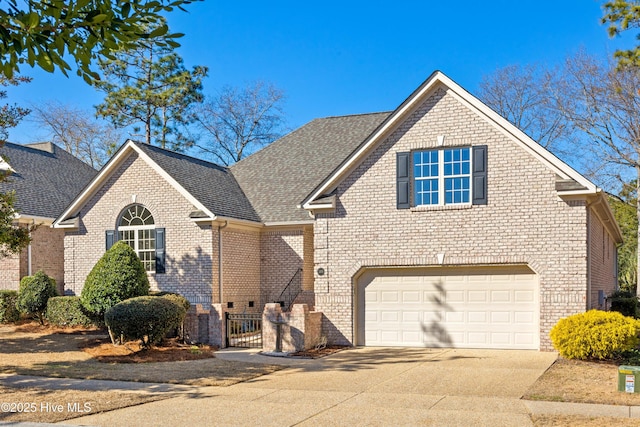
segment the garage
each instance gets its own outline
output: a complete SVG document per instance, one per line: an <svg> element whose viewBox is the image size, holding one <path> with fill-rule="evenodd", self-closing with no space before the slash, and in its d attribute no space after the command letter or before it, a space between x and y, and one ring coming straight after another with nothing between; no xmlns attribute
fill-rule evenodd
<svg viewBox="0 0 640 427"><path fill-rule="evenodd" d="M526 266L507 267L473 267L406 269L372 269L359 276L357 283L356 320L357 341L359 345L374 346L435 347L509 349L539 349L539 296L537 275Z"/></svg>

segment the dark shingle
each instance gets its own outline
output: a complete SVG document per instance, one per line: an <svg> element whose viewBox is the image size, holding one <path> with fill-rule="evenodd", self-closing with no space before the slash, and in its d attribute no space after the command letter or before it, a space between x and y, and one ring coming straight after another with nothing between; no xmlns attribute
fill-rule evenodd
<svg viewBox="0 0 640 427"><path fill-rule="evenodd" d="M6 142L0 149L0 155L6 157L9 164L14 170L7 181L0 183L0 192L16 191L15 208L20 214L50 218L57 218L75 197L98 172L56 145L48 143L21 145Z"/></svg>
<svg viewBox="0 0 640 427"><path fill-rule="evenodd" d="M310 219L308 213L297 206L359 146L390 114L389 112L324 118L314 120L271 144L265 148L233 165L230 169L254 208L264 222L297 221Z"/></svg>
<svg viewBox="0 0 640 427"><path fill-rule="evenodd" d="M170 175L188 192L216 215L252 221L260 221L259 217L245 196L242 190L228 169L209 162L142 143L134 143L140 148L155 162Z"/></svg>

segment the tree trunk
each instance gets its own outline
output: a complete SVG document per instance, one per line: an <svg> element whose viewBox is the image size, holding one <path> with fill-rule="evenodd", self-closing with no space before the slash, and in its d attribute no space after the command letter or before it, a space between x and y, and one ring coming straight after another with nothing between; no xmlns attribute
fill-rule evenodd
<svg viewBox="0 0 640 427"><path fill-rule="evenodd" d="M638 286L638 281L640 278L640 225L637 231L636 231L638 239L637 244L637 251L636 258L637 256L636 277L636 295L640 297L640 286ZM636 215L638 219L640 224L640 167L636 165L636 171L637 175L636 182Z"/></svg>

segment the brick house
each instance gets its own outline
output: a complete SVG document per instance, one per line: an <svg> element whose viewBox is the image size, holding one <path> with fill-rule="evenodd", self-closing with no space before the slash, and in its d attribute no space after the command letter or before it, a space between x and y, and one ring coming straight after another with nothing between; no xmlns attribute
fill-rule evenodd
<svg viewBox="0 0 640 427"><path fill-rule="evenodd" d="M60 293L64 288L64 231L50 227L55 219L73 199L76 194L94 177L97 172L61 148L51 143L43 143L24 145L5 143L0 149L0 156L7 158L0 161L0 172L9 174L9 178L0 184L0 192L16 191L15 207L16 211L15 224L25 226L38 225L31 235L31 244L19 254L0 259L0 289L17 290L21 278L41 270L56 280Z"/></svg>
<svg viewBox="0 0 640 427"><path fill-rule="evenodd" d="M223 312L261 312L265 303L295 299L323 313L322 332L331 343L356 345L550 349L549 329L562 317L591 308L605 308L605 297L616 288L616 248L622 238L603 191L521 132L439 71L433 74L393 112L316 119L229 168L129 140L53 224L65 230L65 284L78 294L91 267L115 240L125 239L137 250L156 289L180 292L208 315L208 340L220 345L224 333L218 324Z"/></svg>

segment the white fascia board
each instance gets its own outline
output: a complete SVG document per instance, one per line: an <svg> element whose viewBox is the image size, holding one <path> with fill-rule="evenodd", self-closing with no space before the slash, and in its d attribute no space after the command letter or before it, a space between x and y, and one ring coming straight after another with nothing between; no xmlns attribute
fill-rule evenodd
<svg viewBox="0 0 640 427"><path fill-rule="evenodd" d="M298 226L310 225L314 225L316 221L312 220L302 220L300 221L292 221L270 222L265 222L264 225L266 227Z"/></svg>
<svg viewBox="0 0 640 427"><path fill-rule="evenodd" d="M585 189L579 190L575 190L557 191L557 195L560 197L567 196L585 196L592 195L596 194L602 190L598 188L593 189L595 190Z"/></svg>
<svg viewBox="0 0 640 427"><path fill-rule="evenodd" d="M494 111L478 99L445 75L440 73L439 80L450 89L450 93L458 100L489 119L489 123L493 124L497 129L503 132L528 152L563 178L568 179L572 179L579 183L588 189L591 194L598 191L598 187L570 166L543 147L514 125Z"/></svg>
<svg viewBox="0 0 640 427"><path fill-rule="evenodd" d="M13 218L20 223L34 223L43 225L47 225L51 226L54 222L54 218L48 217L37 216L20 214L16 214Z"/></svg>
<svg viewBox="0 0 640 427"><path fill-rule="evenodd" d="M166 171L156 163L145 153L138 147L135 144L131 143L132 148L139 154L140 158L146 161L148 165L162 177L195 207L203 212L211 218L215 218L215 215L183 187Z"/></svg>
<svg viewBox="0 0 640 427"><path fill-rule="evenodd" d="M331 203L325 204L313 204L310 202L308 202L304 204L303 208L307 210L330 210L335 209L335 204Z"/></svg>
<svg viewBox="0 0 640 427"><path fill-rule="evenodd" d="M235 225L242 227L258 228L262 228L264 227L263 223L254 221L234 218L230 217L220 216L213 216L212 222L222 222Z"/></svg>
<svg viewBox="0 0 640 427"><path fill-rule="evenodd" d="M53 227L56 228L70 228L68 227L61 227L59 224L70 217L83 206L86 202L99 188L102 183L107 179L110 174L121 162L134 144L131 140L128 140L109 161L69 206L54 222Z"/></svg>
<svg viewBox="0 0 640 427"><path fill-rule="evenodd" d="M366 140L364 144L337 170L324 182L322 186L303 202L303 207L308 210L312 208L310 203L320 197L340 181L343 176L350 171L369 150L373 146L393 130L406 115L414 110L422 101L426 94L430 93L439 84L444 85L460 101L482 115L498 129L509 137L560 176L567 179L573 179L588 189L592 194L598 191L597 187L590 181L544 148L507 120L492 110L478 99L441 72L436 70L423 84L421 88L402 104L380 128Z"/></svg>
<svg viewBox="0 0 640 427"><path fill-rule="evenodd" d="M127 141L110 161L102 168L98 174L82 192L53 224L53 228L70 228L58 225L63 221L76 214L87 201L91 197L98 191L101 185L122 162L131 151L135 151L139 156L143 160L155 171L197 208L202 211L210 217L214 219L215 215L211 212L177 182L168 172L163 169L141 150L130 140Z"/></svg>

